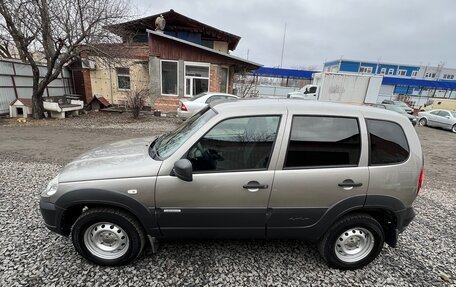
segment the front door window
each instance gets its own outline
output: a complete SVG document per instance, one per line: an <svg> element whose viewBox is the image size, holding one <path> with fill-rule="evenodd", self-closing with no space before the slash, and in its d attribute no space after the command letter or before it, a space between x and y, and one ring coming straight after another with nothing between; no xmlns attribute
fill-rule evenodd
<svg viewBox="0 0 456 287"><path fill-rule="evenodd" d="M197 142L188 152L187 157L192 163L194 172L238 171L241 170L264 170L268 167L274 143L277 133L280 117L278 116L259 116L257 117L247 117L228 119L218 124Z"/></svg>

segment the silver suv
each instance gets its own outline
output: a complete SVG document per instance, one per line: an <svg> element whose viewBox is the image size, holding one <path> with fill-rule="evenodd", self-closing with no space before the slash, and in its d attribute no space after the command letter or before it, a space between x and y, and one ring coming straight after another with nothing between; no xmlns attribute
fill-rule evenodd
<svg viewBox="0 0 456 287"><path fill-rule="evenodd" d="M318 242L321 255L330 266L342 269L354 269L364 266L376 258L385 243L396 246L398 236L415 216L412 205L420 189L423 178L423 157L418 137L408 119L399 114L375 108L287 99L234 101L204 108L173 132L158 137L123 141L97 148L81 156L66 166L60 174L51 181L41 197L40 208L47 228L65 236L71 235L75 249L86 259L102 265L124 265L138 257L148 242L156 252L156 240L166 238L295 238Z"/></svg>

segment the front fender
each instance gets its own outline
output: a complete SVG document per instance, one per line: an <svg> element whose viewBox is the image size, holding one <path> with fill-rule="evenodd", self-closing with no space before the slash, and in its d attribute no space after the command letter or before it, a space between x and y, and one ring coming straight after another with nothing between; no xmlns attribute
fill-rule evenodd
<svg viewBox="0 0 456 287"><path fill-rule="evenodd" d="M154 236L158 236L159 230L157 224L155 212L155 208L149 209L141 203L133 198L119 192L97 189L82 189L80 190L74 190L66 193L56 200L55 204L56 210L60 210L60 216L56 216L56 226L63 227L64 221L63 223L65 211L73 207L84 205L94 206L115 207L120 208L129 212L135 216L139 221L141 223L147 234Z"/></svg>

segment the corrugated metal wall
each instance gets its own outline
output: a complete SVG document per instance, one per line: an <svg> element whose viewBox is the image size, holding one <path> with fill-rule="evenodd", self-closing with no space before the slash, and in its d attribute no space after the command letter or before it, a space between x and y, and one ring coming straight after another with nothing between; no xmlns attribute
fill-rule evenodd
<svg viewBox="0 0 456 287"><path fill-rule="evenodd" d="M17 98L26 98L30 99L32 96L32 84L33 86L32 71L30 65L10 60L0 59L0 114L9 114L9 106L12 101ZM45 92L43 97L50 96L58 96L66 94L72 94L73 90L71 74L67 69L64 69L58 79L57 79L50 83ZM45 66L39 67L41 75L45 74L48 69Z"/></svg>

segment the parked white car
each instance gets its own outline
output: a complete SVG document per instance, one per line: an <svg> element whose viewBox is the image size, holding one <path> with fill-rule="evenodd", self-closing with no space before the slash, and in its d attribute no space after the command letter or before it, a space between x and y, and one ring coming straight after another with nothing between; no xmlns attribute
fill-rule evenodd
<svg viewBox="0 0 456 287"><path fill-rule="evenodd" d="M418 121L421 126L425 126L438 127L451 130L452 132L456 133L456 111L442 110L433 110L428 112L419 112L418 115L419 121Z"/></svg>
<svg viewBox="0 0 456 287"><path fill-rule="evenodd" d="M231 94L223 93L209 92L205 92L197 95L191 98L187 99L181 99L179 102L179 106L177 112L178 117L187 118L191 116L199 111L207 105L211 103L216 101L229 100L235 100L240 98L236 96Z"/></svg>

